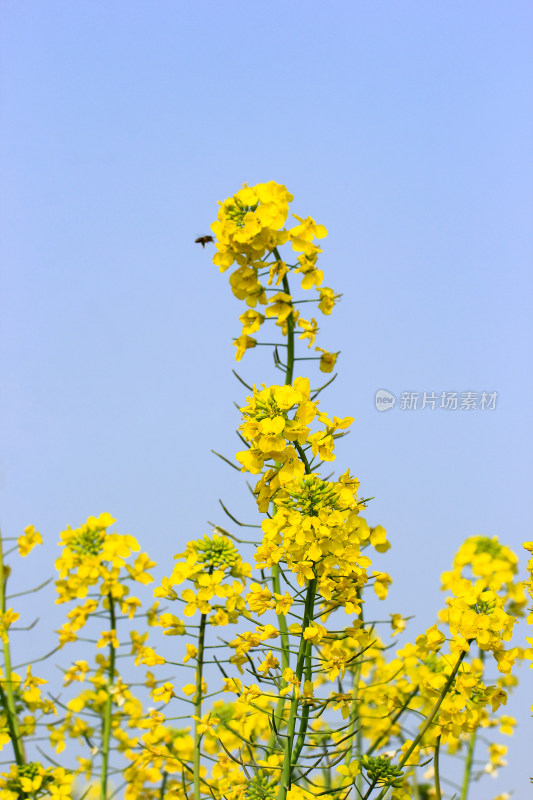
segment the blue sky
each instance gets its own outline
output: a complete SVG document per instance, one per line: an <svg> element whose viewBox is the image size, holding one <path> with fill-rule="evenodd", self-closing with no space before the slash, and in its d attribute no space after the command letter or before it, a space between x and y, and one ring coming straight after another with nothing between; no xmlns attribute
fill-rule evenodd
<svg viewBox="0 0 533 800"><path fill-rule="evenodd" d="M417 615L416 631L432 623L439 603L438 579L463 539L473 534L496 535L519 552L530 531L533 382L531 378L533 45L533 9L528 2L407 2L400 0L250 4L225 2L28 1L2 4L4 206L2 232L2 530L14 536L32 522L46 538L42 557L26 565L28 579L49 575L59 532L105 510L117 518L117 530L135 535L168 575L173 555L189 540L210 531L206 519L225 524L217 498L250 517L254 511L242 478L209 454L212 448L230 455L238 448L234 403L244 396L231 373L239 304L195 238L207 232L220 201L247 183L277 180L294 193L294 213L312 216L329 229L321 261L327 283L343 293L342 302L322 326L321 345L341 352L338 380L321 401L326 411L355 417L351 435L341 444L339 464L359 476L364 496L374 496L367 518L388 528L393 547L382 564L394 577L388 609ZM499 400L494 411L374 410L375 391L497 391ZM490 791L515 786L518 799L528 790L529 694L524 686L513 707L522 721L501 780L490 782ZM249 381L276 381L270 362L255 350L246 355L239 372ZM486 785L471 800L487 800Z"/></svg>

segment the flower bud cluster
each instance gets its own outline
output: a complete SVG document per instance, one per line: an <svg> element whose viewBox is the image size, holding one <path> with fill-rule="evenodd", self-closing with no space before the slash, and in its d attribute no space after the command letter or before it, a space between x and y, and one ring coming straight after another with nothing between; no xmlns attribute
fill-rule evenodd
<svg viewBox="0 0 533 800"><path fill-rule="evenodd" d="M498 592L509 612L515 615L521 615L526 602L524 588L521 582L516 579L518 568L518 557L511 549L500 543L497 537L474 536L467 539L462 543L454 558L452 570L441 575L443 590L450 589L456 580L469 572L476 581L476 585Z"/></svg>
<svg viewBox="0 0 533 800"><path fill-rule="evenodd" d="M29 762L19 766L15 764L11 764L9 773L1 773L0 778L0 799L5 800L15 800L25 797L35 800L45 799L60 800L71 797L72 785L75 776L59 766L46 768L36 762Z"/></svg>
<svg viewBox="0 0 533 800"><path fill-rule="evenodd" d="M170 576L163 578L161 586L155 589L154 596L172 600L177 599L178 595L174 588L189 580L194 587L181 590L181 599L185 602L184 613L186 617L192 616L198 611L202 614L210 615L209 622L213 625L224 625L236 622L244 608L244 601L241 596L252 567L245 563L234 545L228 537L215 534L188 543L185 552L174 557L178 559ZM177 619L169 614L162 614L159 621L167 634L173 633Z"/></svg>
<svg viewBox="0 0 533 800"><path fill-rule="evenodd" d="M298 223L291 228L285 228L292 196L283 185L271 181L243 188L220 204L217 220L212 225L217 252L212 260L222 273L237 263L229 279L233 294L248 305L248 310L241 314L242 334L233 342L237 348L236 359L240 360L247 349L257 346L257 341L253 336L268 319L274 321L284 335L298 327L302 330L299 338L307 342L309 348L314 344L319 326L313 317L309 320L300 317L286 279L287 274L292 271L301 278L301 288L306 291L313 289L318 293L315 301L323 314L329 315L339 297L330 287L322 287L323 273L316 265L321 249L313 240L324 238L327 234L325 227L316 223L311 217L304 218L293 215ZM320 355L320 369L325 372L332 371L338 354L316 347ZM298 253L295 264L290 265L281 259L278 248L289 242L294 252ZM281 289L268 296L272 283L277 287L283 284ZM258 304L265 307L264 314L257 310Z"/></svg>

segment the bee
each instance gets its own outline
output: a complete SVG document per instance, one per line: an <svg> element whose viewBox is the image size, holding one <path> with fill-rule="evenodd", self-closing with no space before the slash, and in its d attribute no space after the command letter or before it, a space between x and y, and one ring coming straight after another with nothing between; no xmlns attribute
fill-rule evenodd
<svg viewBox="0 0 533 800"><path fill-rule="evenodd" d="M207 243L213 243L214 241L213 237L209 235L205 235L207 236L201 236L195 239L195 243L197 243L201 244L204 249Z"/></svg>

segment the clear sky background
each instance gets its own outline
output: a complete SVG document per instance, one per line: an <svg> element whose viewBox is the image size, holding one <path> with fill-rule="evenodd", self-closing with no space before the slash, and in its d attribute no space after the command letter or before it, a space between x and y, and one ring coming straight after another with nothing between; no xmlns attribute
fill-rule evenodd
<svg viewBox="0 0 533 800"><path fill-rule="evenodd" d="M339 447L339 465L360 477L363 496L374 496L367 518L388 528L393 547L381 563L395 578L386 610L417 615L410 636L432 623L440 603L439 577L463 539L473 534L496 535L522 555L521 542L531 538L532 383L533 6L516 0L403 0L269 3L94 0L2 2L2 159L4 204L2 229L2 527L5 535L17 535L32 522L46 538L40 555L25 565L27 583L50 575L60 531L107 510L117 519L117 530L135 535L166 575L185 542L210 530L205 520L226 523L217 498L251 521L255 513L243 479L210 454L210 447L231 456L238 447L234 400L241 404L245 394L231 374L240 305L195 238L208 232L220 201L247 183L277 180L295 194L294 213L312 216L329 230L321 260L326 283L345 295L331 318L322 318L321 346L341 351L339 379L321 400L326 411L355 417L352 433ZM470 800L484 800L512 786L517 800L530 796L531 679L526 667L511 710L520 716L520 728L510 747L508 770L473 791ZM498 391L494 411L375 411L374 393L383 388L392 391ZM276 382L277 374L257 350L247 353L239 371L249 381Z"/></svg>

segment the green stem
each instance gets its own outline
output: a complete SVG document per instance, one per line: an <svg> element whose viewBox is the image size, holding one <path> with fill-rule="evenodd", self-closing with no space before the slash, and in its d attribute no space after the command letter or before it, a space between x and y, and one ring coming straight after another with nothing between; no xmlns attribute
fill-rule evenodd
<svg viewBox="0 0 533 800"><path fill-rule="evenodd" d="M353 701L350 712L348 733L353 736L352 745L345 758L344 764L348 767L353 759L359 761L362 755L363 738L363 734L361 726L356 731L356 726L359 719L359 710L360 706L359 695L359 684L361 676L362 666L362 661L357 659L353 673L353 686L352 695ZM355 783L359 796L362 796L362 776L360 771L356 777ZM359 614L359 618L364 625L364 619L363 608L361 604L361 609ZM357 589L357 593L358 599L361 599L361 589Z"/></svg>
<svg viewBox="0 0 533 800"><path fill-rule="evenodd" d="M165 795L166 791L166 787L168 778L168 774L166 771L163 773L163 777L160 790L160 800L164 800Z"/></svg>
<svg viewBox="0 0 533 800"><path fill-rule="evenodd" d="M110 745L112 722L112 714L113 698L111 690L114 683L115 673L115 645L110 641L109 648L109 660L107 688L106 686L107 695L102 728L102 758L100 788L100 800L107 800L108 786L109 760ZM108 595L110 627L116 633L116 618L114 604L114 600L110 592Z"/></svg>
<svg viewBox="0 0 533 800"><path fill-rule="evenodd" d="M0 682L0 699L6 715L6 719L10 734L16 763L19 767L25 764L24 744L20 733L18 716L17 715L13 690L12 666L10 648L9 637L7 633L3 642L4 667L5 681ZM6 614L6 586L9 572L4 564L3 547L3 542L0 532L0 614Z"/></svg>
<svg viewBox="0 0 533 800"><path fill-rule="evenodd" d="M413 785L414 793L413 800L421 800L420 795L418 779L416 769L413 769L412 780L413 778Z"/></svg>
<svg viewBox="0 0 533 800"><path fill-rule="evenodd" d="M460 800L467 800L469 792L472 771L473 765L475 748L477 739L477 728L472 733L468 745L467 755L466 756ZM485 654L483 650L479 649L479 657L484 665Z"/></svg>
<svg viewBox="0 0 533 800"><path fill-rule="evenodd" d="M292 757L293 762L296 764L305 743L305 736L307 731L310 709L310 705L306 704L302 709L299 732L298 736ZM305 681L312 681L312 646L311 642L307 642L305 657Z"/></svg>
<svg viewBox="0 0 533 800"><path fill-rule="evenodd" d="M198 643L196 678L196 688L194 706L194 714L197 719L195 720L194 737L193 767L194 781L194 800L200 800L201 795L200 788L200 751L201 735L199 732L199 728L202 712L202 689L205 633L207 618L207 614L202 614L200 624Z"/></svg>
<svg viewBox="0 0 533 800"><path fill-rule="evenodd" d="M294 318L293 320L292 312L287 319L287 356L286 369L285 384L291 385L293 381L294 361ZM291 295L287 274L283 278L283 290L287 295ZM277 248L272 251L278 261L282 261L281 257Z"/></svg>
<svg viewBox="0 0 533 800"><path fill-rule="evenodd" d="M467 800L468 796L472 771L477 734L477 730L474 730L469 741L467 754L465 762L461 795L460 800Z"/></svg>
<svg viewBox="0 0 533 800"><path fill-rule="evenodd" d="M435 748L434 763L435 792L435 800L442 800L442 797L440 785L440 772L439 759L441 738L442 737L438 736L436 742Z"/></svg>
<svg viewBox="0 0 533 800"><path fill-rule="evenodd" d="M279 800L286 800L287 792L291 786L293 767L293 755L295 751L294 744L297 712L299 704L299 692L295 689L293 693L285 737L285 747L284 758L281 776L281 783L277 798ZM300 688L306 662L307 648L307 642L304 638L303 632L312 620L317 584L317 579L315 578L309 582L307 591L300 643L295 674L298 688ZM304 730L300 729L299 736L305 736L307 725Z"/></svg>
<svg viewBox="0 0 533 800"><path fill-rule="evenodd" d="M374 779L370 785L369 784L369 788L362 799L363 800L368 800L374 788L376 787L377 783L377 779Z"/></svg>
<svg viewBox="0 0 533 800"><path fill-rule="evenodd" d="M294 323L291 314L287 321L287 357L285 381L286 385L291 385L293 380L294 360ZM282 649L282 671L290 666L289 653L289 640L288 629L285 615L279 613L277 617L280 633ZM274 716L276 728L280 730L286 701L285 697L281 697L277 700ZM279 566L277 564L272 566L271 572L273 581L273 591L278 594L281 594L280 576ZM290 288L287 276L283 277L283 288L285 293L290 295ZM274 731L272 731L268 744L269 748L274 745L275 737ZM273 248L273 252L278 262L282 261L280 254L277 248Z"/></svg>
<svg viewBox="0 0 533 800"><path fill-rule="evenodd" d="M290 666L289 651L289 637L286 616L283 614L277 614L277 619L280 632L281 644L281 661L282 673L286 668ZM283 696L278 698L274 712L275 727L279 732L282 724L285 705L285 697ZM280 575L279 564L274 564L271 569L274 593L281 595ZM268 751L274 746L276 736L272 729L268 744ZM282 686L287 685L282 678Z"/></svg>
<svg viewBox="0 0 533 800"><path fill-rule="evenodd" d="M287 622L285 614L278 614L277 618L281 636L282 650L281 656L282 660L282 671L289 666L289 638ZM273 582L273 590L275 594L281 595L280 574L279 565L277 564L272 566L271 570Z"/></svg>

